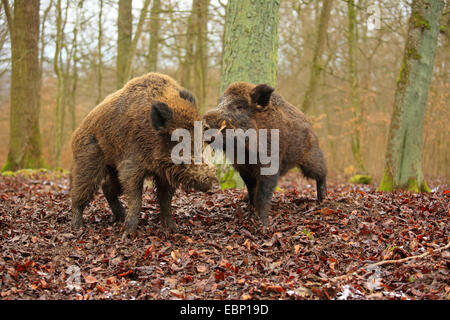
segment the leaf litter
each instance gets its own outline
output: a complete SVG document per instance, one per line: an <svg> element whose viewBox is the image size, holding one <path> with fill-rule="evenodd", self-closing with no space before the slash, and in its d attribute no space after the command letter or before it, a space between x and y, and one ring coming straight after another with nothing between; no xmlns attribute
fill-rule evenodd
<svg viewBox="0 0 450 320"><path fill-rule="evenodd" d="M417 194L407 192L385 193L376 192L373 186L330 183L328 198L319 205L315 200L315 188L295 172L288 173L273 196L268 228L263 229L253 211L244 201L244 190L214 190L207 193L177 191L173 201L173 217L178 227L177 233L168 234L160 230L157 202L152 187L146 186L137 235L131 239L121 239L121 224L109 223L111 212L101 192L85 210L83 231L75 232L70 229L70 204L68 175L45 173L0 177L0 299L280 299L450 299L449 200L449 185L439 185L434 192Z"/></svg>

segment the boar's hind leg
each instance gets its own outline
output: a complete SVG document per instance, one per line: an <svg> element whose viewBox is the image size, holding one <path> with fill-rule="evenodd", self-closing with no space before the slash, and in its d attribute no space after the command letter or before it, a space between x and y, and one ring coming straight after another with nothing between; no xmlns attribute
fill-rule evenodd
<svg viewBox="0 0 450 320"><path fill-rule="evenodd" d="M261 176L258 181L256 199L256 207L259 216L264 226L268 225L267 224L268 212L273 192L277 184L278 176Z"/></svg>
<svg viewBox="0 0 450 320"><path fill-rule="evenodd" d="M97 145L89 145L88 149L76 156L71 171L70 191L72 206L72 220L71 224L73 229L76 230L83 226L82 216L84 208L89 204L98 188L105 174L105 167L103 161L103 154Z"/></svg>
<svg viewBox="0 0 450 320"><path fill-rule="evenodd" d="M128 210L126 214L125 221L124 232L123 237L134 234L137 228L140 210L141 210L142 200L143 184L145 176L144 172L141 171L139 167L134 161L126 160L118 167L120 185L121 185L128 204Z"/></svg>
<svg viewBox="0 0 450 320"><path fill-rule="evenodd" d="M326 180L327 170L325 159L321 150L317 147L313 148L307 156L303 158L299 166L303 173L307 177L316 180L317 195L319 202L320 202L326 198L327 194Z"/></svg>
<svg viewBox="0 0 450 320"><path fill-rule="evenodd" d="M118 197L122 194L122 189L119 181L118 176L117 170L111 167L107 167L107 174L105 180L102 185L102 189L104 194L113 213L112 222L117 221L123 221L125 217L125 211Z"/></svg>
<svg viewBox="0 0 450 320"><path fill-rule="evenodd" d="M171 200L175 191L173 187L169 185L167 181L159 177L155 177L154 181L156 185L157 191L157 195L159 203L160 209L160 218L163 229L170 231L176 231L176 226L172 219Z"/></svg>

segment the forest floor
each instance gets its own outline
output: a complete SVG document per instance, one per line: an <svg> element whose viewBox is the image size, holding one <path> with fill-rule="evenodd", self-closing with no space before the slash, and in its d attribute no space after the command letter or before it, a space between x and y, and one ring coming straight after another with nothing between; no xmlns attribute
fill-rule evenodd
<svg viewBox="0 0 450 320"><path fill-rule="evenodd" d="M315 200L315 186L293 171L280 182L280 187L273 197L268 229L264 231L255 215L243 200L244 190L217 190L207 193L178 191L172 202L178 233L167 234L161 231L155 194L150 186L146 187L137 236L132 239L121 239L122 224L109 223L111 213L101 192L84 212L85 229L74 233L70 228L70 206L68 175L48 172L0 177L0 299L450 299L450 189L448 185L432 185L434 193L425 194L376 192L374 186L357 186L349 184L329 184L329 198L319 205Z"/></svg>

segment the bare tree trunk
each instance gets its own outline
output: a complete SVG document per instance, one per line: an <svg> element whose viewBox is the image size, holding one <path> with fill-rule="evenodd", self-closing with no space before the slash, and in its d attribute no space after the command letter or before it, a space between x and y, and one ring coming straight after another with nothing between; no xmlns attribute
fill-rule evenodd
<svg viewBox="0 0 450 320"><path fill-rule="evenodd" d="M158 48L160 40L159 38L160 28L160 18L161 4L161 0L153 0L150 16L150 31L149 29L150 37L149 47L148 51L147 66L148 71L152 71L153 72L157 70L158 64Z"/></svg>
<svg viewBox="0 0 450 320"><path fill-rule="evenodd" d="M10 6L8 0L2 0L3 7L5 11L5 15L7 20L8 28L11 34L11 38L12 37L13 25L13 19L11 15L11 11Z"/></svg>
<svg viewBox="0 0 450 320"><path fill-rule="evenodd" d="M41 43L39 59L40 63L40 88L42 88L43 67L44 59L44 54L46 45L45 40L45 24L51 9L53 5L53 0L50 0L48 7L45 9L42 20L42 26L40 35L40 39ZM39 99L41 102L41 90L39 90L40 99Z"/></svg>
<svg viewBox="0 0 450 320"><path fill-rule="evenodd" d="M55 136L54 155L55 157L54 162L54 166L59 167L61 163L62 136L63 132L62 124L63 102L63 72L60 61L63 42L63 38L64 32L63 28L62 13L61 0L57 0L56 7L56 31L55 48L53 64L54 69L57 79L57 93L55 109Z"/></svg>
<svg viewBox="0 0 450 320"><path fill-rule="evenodd" d="M184 46L185 52L184 58L181 64L181 75L180 84L187 89L192 90L191 79L191 74L193 62L194 50L195 23L194 2L197 0L193 0L192 9L191 13L188 19L187 27L186 32L186 42Z"/></svg>
<svg viewBox="0 0 450 320"><path fill-rule="evenodd" d="M349 99L350 107L354 120L352 121L353 125L351 136L351 146L353 158L357 173L366 173L366 170L361 150L361 144L360 140L361 134L362 115L359 94L357 68L356 63L356 55L358 36L357 27L357 23L354 0L347 0L348 7L348 19L349 24L348 31L348 58L350 82L350 97Z"/></svg>
<svg viewBox="0 0 450 320"><path fill-rule="evenodd" d="M131 45L132 39L132 0L119 0L119 9L117 25L118 29L117 55L116 70L116 85L117 89L121 89L126 80L126 72L128 61L129 49Z"/></svg>
<svg viewBox="0 0 450 320"><path fill-rule="evenodd" d="M71 77L72 85L70 91L68 102L68 108L70 113L71 121L71 131L73 132L76 128L76 112L75 108L76 102L76 94L78 83L78 44L77 40L80 26L81 13L80 12L84 4L84 0L80 0L77 5L76 14L76 20L73 32L73 37L72 52L71 57L73 60L73 64Z"/></svg>
<svg viewBox="0 0 450 320"><path fill-rule="evenodd" d="M392 115L386 153L386 158L384 174L378 190L383 191L391 191L399 189L404 189L416 192L429 192L430 190L424 179L422 169L422 137L424 121L428 99L428 93L434 67L441 17L444 4L444 0L413 0L411 14L409 21L408 34L395 95L394 109Z"/></svg>
<svg viewBox="0 0 450 320"><path fill-rule="evenodd" d="M320 15L317 33L316 38L316 42L314 47L313 58L311 66L309 83L306 91L302 105L302 109L304 112L308 112L314 100L318 85L318 81L320 77L323 67L322 63L321 58L323 54L328 26L332 4L333 0L324 0Z"/></svg>
<svg viewBox="0 0 450 320"><path fill-rule="evenodd" d="M1 170L17 170L23 168L38 168L46 165L42 156L42 146L39 127L39 98L40 82L39 47L39 35L40 19L39 14L40 0L14 0L14 13L12 17L8 1L2 0L7 17L11 38L11 56L12 64L10 98L10 122L9 149L7 161Z"/></svg>
<svg viewBox="0 0 450 320"><path fill-rule="evenodd" d="M97 86L98 92L96 101L96 105L100 103L103 97L103 62L102 50L103 32L103 0L99 0L99 10L100 8L98 23L98 40L97 53L98 57L97 68Z"/></svg>
<svg viewBox="0 0 450 320"><path fill-rule="evenodd" d="M140 16L138 22L135 33L130 46L128 54L125 75L126 82L127 81L132 77L131 72L132 64L134 57L137 45L138 42L142 33L143 26L148 12L148 8L150 3L150 0L145 0L143 7L141 10Z"/></svg>
<svg viewBox="0 0 450 320"><path fill-rule="evenodd" d="M195 75L194 78L194 92L197 98L199 108L201 112L205 112L206 94L206 87L208 66L207 43L207 32L208 12L209 0L194 0L193 5L193 12L195 12L196 20L196 39L195 43L194 66Z"/></svg>

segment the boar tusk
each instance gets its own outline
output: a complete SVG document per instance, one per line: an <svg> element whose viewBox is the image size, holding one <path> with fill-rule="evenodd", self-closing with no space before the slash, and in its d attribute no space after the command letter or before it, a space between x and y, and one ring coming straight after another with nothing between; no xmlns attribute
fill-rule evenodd
<svg viewBox="0 0 450 320"><path fill-rule="evenodd" d="M219 132L221 132L225 129L227 125L226 120L223 120L221 124L221 127L219 128Z"/></svg>

